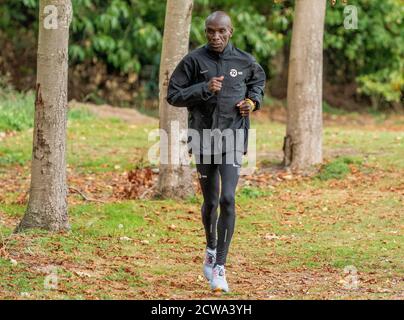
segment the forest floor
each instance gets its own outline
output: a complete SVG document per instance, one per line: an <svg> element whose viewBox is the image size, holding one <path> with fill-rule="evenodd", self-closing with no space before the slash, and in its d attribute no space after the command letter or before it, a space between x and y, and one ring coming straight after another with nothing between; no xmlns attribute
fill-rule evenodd
<svg viewBox="0 0 404 320"><path fill-rule="evenodd" d="M32 129L0 135L0 299L404 299L403 211L404 205L404 117L324 113L324 163L309 177L285 171L281 168L285 113L281 110L271 111L265 109L252 115L252 127L256 129L257 143L257 169L251 174L241 176L236 199L237 214L235 231L228 258L227 277L232 292L219 296L212 295L202 273L205 240L200 215L202 198L194 171L195 195L182 201L154 199L151 191L157 179L156 167L147 160L147 151L156 141L148 142L148 134L158 127L158 121L132 110L76 104L72 107L81 110L68 124L68 155L69 213L72 230L67 233L51 233L35 230L20 234L12 234L27 205L32 139Z"/></svg>

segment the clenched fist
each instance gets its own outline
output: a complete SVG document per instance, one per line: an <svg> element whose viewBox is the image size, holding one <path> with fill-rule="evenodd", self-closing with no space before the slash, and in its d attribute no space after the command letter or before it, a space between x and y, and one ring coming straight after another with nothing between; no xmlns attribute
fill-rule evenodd
<svg viewBox="0 0 404 320"><path fill-rule="evenodd" d="M247 117L255 108L255 104L252 100L247 98L248 99L243 100L238 103L237 103L236 107L238 107L241 115L244 117Z"/></svg>
<svg viewBox="0 0 404 320"><path fill-rule="evenodd" d="M224 76L220 76L222 77L214 77L209 80L208 85L208 90L213 93L216 93L220 91L222 87L222 82L224 78Z"/></svg>

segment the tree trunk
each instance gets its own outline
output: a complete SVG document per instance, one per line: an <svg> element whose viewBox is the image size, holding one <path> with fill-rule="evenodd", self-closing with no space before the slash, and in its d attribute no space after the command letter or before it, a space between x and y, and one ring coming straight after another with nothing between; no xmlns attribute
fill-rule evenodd
<svg viewBox="0 0 404 320"><path fill-rule="evenodd" d="M17 232L29 228L40 228L52 231L66 230L70 228L68 220L67 207L66 160L65 161L66 139L67 107L68 44L69 34L69 27L72 17L72 6L70 0L40 0L38 49L37 56L37 77L34 126L30 192L28 206L24 217L16 229Z"/></svg>
<svg viewBox="0 0 404 320"><path fill-rule="evenodd" d="M304 170L308 169L314 164L322 162L322 95L323 39L326 0L296 0L289 65L287 100L287 128L283 146L284 156L283 164L294 169Z"/></svg>
<svg viewBox="0 0 404 320"><path fill-rule="evenodd" d="M187 53L189 45L189 37L192 14L193 0L167 0L164 34L159 79L159 105L160 127L167 135L167 140L160 139L160 165L159 170L158 193L163 197L183 198L193 194L192 179L191 172L187 156L187 135L188 113L186 108L181 108L170 106L166 100L169 79L176 66Z"/></svg>

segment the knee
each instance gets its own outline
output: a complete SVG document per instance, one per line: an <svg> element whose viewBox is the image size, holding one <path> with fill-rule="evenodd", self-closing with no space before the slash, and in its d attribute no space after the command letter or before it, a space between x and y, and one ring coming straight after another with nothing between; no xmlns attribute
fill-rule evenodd
<svg viewBox="0 0 404 320"><path fill-rule="evenodd" d="M218 205L218 201L219 200L215 199L204 200L204 207L207 212L211 212L217 209Z"/></svg>
<svg viewBox="0 0 404 320"><path fill-rule="evenodd" d="M226 207L234 207L235 205L235 196L232 194L223 194L220 199L220 205Z"/></svg>

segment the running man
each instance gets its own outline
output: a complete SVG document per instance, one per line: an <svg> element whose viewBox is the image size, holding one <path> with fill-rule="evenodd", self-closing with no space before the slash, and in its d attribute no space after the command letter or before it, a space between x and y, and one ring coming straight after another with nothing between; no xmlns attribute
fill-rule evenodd
<svg viewBox="0 0 404 320"><path fill-rule="evenodd" d="M242 155L247 153L248 131L250 127L249 114L253 111L260 109L263 97L266 77L263 69L251 55L233 46L229 40L233 34L231 18L224 11L216 11L208 16L205 22L205 32L207 44L191 52L182 59L171 76L168 89L167 100L171 105L188 108L188 127L199 134L199 139L188 139L189 152L194 154L199 179L204 199L201 209L201 214L206 236L206 251L203 267L204 275L210 282L211 289L216 292L228 292L229 288L225 274L225 264L235 225L235 194L240 172ZM218 218L217 210L220 205L220 214ZM221 191L218 189L221 181Z"/></svg>

